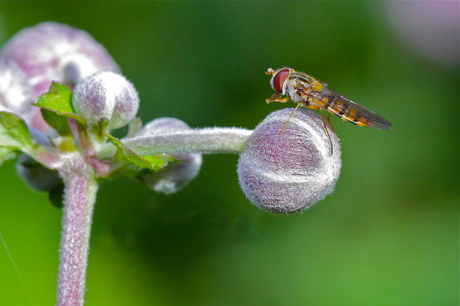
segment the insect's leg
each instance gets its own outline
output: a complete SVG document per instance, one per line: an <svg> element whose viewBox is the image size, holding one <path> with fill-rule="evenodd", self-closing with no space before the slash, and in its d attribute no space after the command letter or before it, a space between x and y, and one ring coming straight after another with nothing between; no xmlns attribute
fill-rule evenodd
<svg viewBox="0 0 460 306"><path fill-rule="evenodd" d="M309 108L315 109L319 109L321 114L323 125L323 127L328 137L330 143L331 153L332 156L333 152L333 146L331 136L324 117L323 110L321 107L317 106L312 103L310 103L312 99L309 95L305 103L305 106ZM331 125L333 131L334 131L330 118L331 113L329 112L327 120Z"/></svg>
<svg viewBox="0 0 460 306"><path fill-rule="evenodd" d="M297 110L303 103L301 102L299 102L296 107L291 113L288 119L281 129L279 133L277 134L281 134L286 127L289 122L294 115Z"/></svg>
<svg viewBox="0 0 460 306"><path fill-rule="evenodd" d="M331 127L333 132L335 132L335 130L332 123L331 118L331 112L328 113L327 121Z"/></svg>
<svg viewBox="0 0 460 306"><path fill-rule="evenodd" d="M333 146L331 136L325 120L323 112L321 108L320 109L320 110L322 118L323 126L327 135L329 139L330 145L330 149L331 156L333 153ZM328 121L330 118L329 116Z"/></svg>
<svg viewBox="0 0 460 306"><path fill-rule="evenodd" d="M281 94L277 93L274 93L270 98L265 100L267 104L273 102L279 102L283 103L289 100L290 97L288 96L284 98L281 98Z"/></svg>

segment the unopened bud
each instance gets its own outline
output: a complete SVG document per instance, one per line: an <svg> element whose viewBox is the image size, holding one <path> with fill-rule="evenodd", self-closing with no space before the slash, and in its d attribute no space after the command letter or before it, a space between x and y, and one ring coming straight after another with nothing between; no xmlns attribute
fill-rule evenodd
<svg viewBox="0 0 460 306"><path fill-rule="evenodd" d="M187 154L180 154L172 155L172 157L179 160L179 162L170 164L166 167L156 172L144 175L141 178L154 190L161 193L170 194L179 190L190 181L197 176L202 163L202 156L198 154L185 153ZM178 119L172 118L159 118L150 122L141 129L136 137L160 135L182 131L190 129L186 123Z"/></svg>
<svg viewBox="0 0 460 306"><path fill-rule="evenodd" d="M109 120L108 128L113 129L121 127L127 124L136 116L139 106L139 98L137 92L132 84L124 76L111 72L98 72L83 79L75 88L72 100L73 107L76 113L84 117L89 124L96 125L102 120Z"/></svg>
<svg viewBox="0 0 460 306"><path fill-rule="evenodd" d="M238 170L240 185L246 195L251 202L260 208L275 213L293 213L305 210L324 198L327 194L331 193L339 177L341 165L339 140L330 126L328 126L331 142L324 127L321 117L309 110L299 109L281 133L282 128L293 109L283 109L272 113L263 121L259 124L249 138L246 149L240 156Z"/></svg>
<svg viewBox="0 0 460 306"><path fill-rule="evenodd" d="M52 81L58 81L72 88L80 79L85 77L98 71L109 71L118 72L119 68L103 46L97 42L87 32L66 25L53 22L44 22L35 26L21 30L6 43L2 50L0 57L5 60L15 62L28 76L34 89L36 97L48 91Z"/></svg>

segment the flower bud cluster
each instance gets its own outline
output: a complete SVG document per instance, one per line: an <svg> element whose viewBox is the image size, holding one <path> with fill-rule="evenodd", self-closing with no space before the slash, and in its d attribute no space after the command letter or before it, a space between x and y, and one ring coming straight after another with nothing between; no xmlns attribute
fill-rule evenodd
<svg viewBox="0 0 460 306"><path fill-rule="evenodd" d="M333 190L339 176L341 165L339 140L330 126L328 127L332 141L330 142L321 118L314 112L303 109L298 110L281 134L280 131L293 109L282 109L271 114L259 124L249 138L246 149L240 156L238 170L240 185L249 200L261 209L276 213L294 213L307 209L322 199ZM333 147L331 153L331 143Z"/></svg>
<svg viewBox="0 0 460 306"><path fill-rule="evenodd" d="M133 85L123 76L118 74L119 68L107 51L88 34L84 31L65 25L53 22L45 22L18 32L5 44L0 53L0 111L6 111L21 117L26 123L35 142L48 147L47 166L53 168L58 160L64 157L50 147L70 149L78 142L84 149L85 154L94 155L101 146L104 141L94 136L96 130L91 127L102 122L108 130L121 127L127 124L136 116L139 106L139 97ZM81 131L85 126L76 126L72 120L69 127L75 138L62 137L44 121L39 107L32 105L38 97L48 91L53 80L62 83L74 91L72 105L74 111L85 119L89 126L87 130ZM31 165L23 157L19 160L17 168L19 173L34 189L47 189L40 185L40 176L45 181L49 181L54 172L44 171L47 169ZM59 132L66 131L64 126Z"/></svg>
<svg viewBox="0 0 460 306"><path fill-rule="evenodd" d="M51 22L44 22L35 26L21 30L8 41L3 47L0 54L0 71L2 75L0 79L0 96L4 96L0 102L0 110L6 104L12 105L9 98L5 96L4 86L8 88L12 85L20 85L11 87L8 91L9 96L15 95L14 102L14 107L10 109L13 113L20 115L34 130L43 134L50 134L51 129L43 119L39 108L31 105L39 96L48 91L52 82L57 81L64 84L72 89L83 78L99 71L107 71L118 72L119 68L103 46L97 42L86 32L67 25ZM4 70L14 70L15 84L11 84L11 81L6 80L10 74ZM28 95L27 99L17 96L19 87L23 96Z"/></svg>

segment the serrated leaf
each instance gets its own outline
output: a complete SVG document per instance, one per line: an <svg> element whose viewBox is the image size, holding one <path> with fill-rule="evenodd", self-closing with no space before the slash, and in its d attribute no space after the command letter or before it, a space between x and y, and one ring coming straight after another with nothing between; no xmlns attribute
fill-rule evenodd
<svg viewBox="0 0 460 306"><path fill-rule="evenodd" d="M13 114L5 112L0 112L0 147L6 147L14 149L21 150L29 148L32 146L31 137L28 130L27 126L23 120L17 116Z"/></svg>
<svg viewBox="0 0 460 306"><path fill-rule="evenodd" d="M6 161L15 158L17 155L17 153L7 148L1 147L0 148L0 166Z"/></svg>
<svg viewBox="0 0 460 306"><path fill-rule="evenodd" d="M157 171L161 169L167 165L171 161L175 161L175 159L165 155L156 155L140 156L134 152L126 146L118 139L106 133L106 136L112 144L113 144L120 150L121 150L126 158L137 166L141 168L145 168Z"/></svg>
<svg viewBox="0 0 460 306"><path fill-rule="evenodd" d="M34 104L34 105L55 111L59 113L74 113L71 102L72 93L70 89L63 85L57 82L52 82L49 91L41 96L39 98Z"/></svg>
<svg viewBox="0 0 460 306"><path fill-rule="evenodd" d="M49 91L41 96L39 98L33 105L34 105L53 112L60 116L69 117L74 119L81 124L86 125L86 121L81 115L75 114L72 105L72 94L71 90L64 85L57 82L53 82L50 87Z"/></svg>

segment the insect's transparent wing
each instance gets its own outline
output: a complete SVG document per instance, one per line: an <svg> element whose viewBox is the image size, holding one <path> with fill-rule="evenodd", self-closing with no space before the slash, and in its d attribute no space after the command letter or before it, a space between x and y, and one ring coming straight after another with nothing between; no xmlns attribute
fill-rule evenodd
<svg viewBox="0 0 460 306"><path fill-rule="evenodd" d="M345 120L353 123L357 125L371 127L383 130L389 130L392 125L389 121L372 111L360 105L345 97L326 87L313 97L315 104L335 114Z"/></svg>

